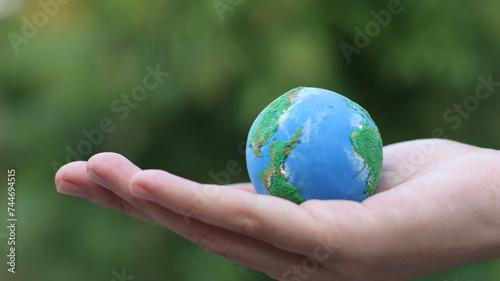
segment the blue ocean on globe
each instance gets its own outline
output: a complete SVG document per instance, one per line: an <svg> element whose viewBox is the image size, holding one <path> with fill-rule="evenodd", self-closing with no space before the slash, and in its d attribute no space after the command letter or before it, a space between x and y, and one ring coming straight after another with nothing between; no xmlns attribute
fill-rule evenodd
<svg viewBox="0 0 500 281"><path fill-rule="evenodd" d="M311 199L344 199L362 201L373 193L380 172L382 157L382 142L376 126L368 113L354 102L339 94L323 89L302 87L290 91L281 96L260 113L251 127L247 142L246 153L247 166L251 181L258 193L275 195L299 203Z"/></svg>

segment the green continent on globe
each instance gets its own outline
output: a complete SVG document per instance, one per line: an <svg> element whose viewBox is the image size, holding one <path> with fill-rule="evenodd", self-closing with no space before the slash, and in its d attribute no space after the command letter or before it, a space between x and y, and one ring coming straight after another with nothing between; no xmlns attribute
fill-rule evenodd
<svg viewBox="0 0 500 281"><path fill-rule="evenodd" d="M369 113L361 106L355 102L353 101L348 100L348 99L343 97L342 99L346 105L350 108L355 110L361 113L365 113L368 117L369 118L371 119L371 117Z"/></svg>
<svg viewBox="0 0 500 281"><path fill-rule="evenodd" d="M254 125L254 127L250 133L250 143L252 150L256 156L261 157L262 155L260 150L262 146L266 145L270 139L279 127L278 121L288 108L294 104L297 94L301 91L303 87L299 87L291 90L281 96L272 103L265 108L257 124Z"/></svg>
<svg viewBox="0 0 500 281"><path fill-rule="evenodd" d="M287 174L284 168L285 159L290 155L292 149L300 142L300 138L302 135L302 127L300 126L290 140L272 142L269 148L270 152L270 165L265 168L259 175L259 177L270 194L276 196L289 200L298 204L304 202L304 197L299 193L300 187L293 186L288 180Z"/></svg>
<svg viewBox="0 0 500 281"><path fill-rule="evenodd" d="M365 190L365 196L368 197L372 195L376 188L380 175L381 167L382 169L383 156L381 148L381 138L379 132L369 125L365 119L360 128L356 128L350 135L351 140L355 154L359 156L363 161L363 165L368 166L369 175L367 181L367 186Z"/></svg>

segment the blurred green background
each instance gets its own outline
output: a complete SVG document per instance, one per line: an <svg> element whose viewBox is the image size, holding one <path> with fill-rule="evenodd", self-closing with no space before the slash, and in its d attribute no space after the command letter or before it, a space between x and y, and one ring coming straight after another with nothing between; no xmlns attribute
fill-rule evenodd
<svg viewBox="0 0 500 281"><path fill-rule="evenodd" d="M334 90L356 101L367 109L377 123L386 144L417 138L428 138L440 132L448 138L484 147L500 149L499 111L500 87L481 101L474 94L480 77L500 82L499 52L500 48L500 1L403 0L389 20L375 16L396 0L386 1L188 1L170 0L136 1L0 0L0 164L1 206L6 206L6 168L17 169L17 271L15 275L6 273L6 227L0 227L1 280L110 280L123 271L139 280L270 280L268 277L211 254L165 229L147 224L112 210L104 209L85 200L56 193L53 180L56 168L68 160L87 159L94 153L109 151L121 153L143 168L160 168L193 180L208 182L228 181L237 182L248 181L241 145L253 120L265 106L279 95L297 86L312 86ZM416 280L497 280L500 275L500 260L492 260L459 267ZM144 95L137 94L150 67L170 74ZM95 132L104 118L111 120L114 129L90 146L84 132ZM221 176L230 161L236 161L242 169L240 173L225 178ZM352 53L346 57L341 47L348 44ZM6 207L0 210L0 222L5 223ZM137 99L125 100L133 92ZM461 113L456 109L465 102Z"/></svg>

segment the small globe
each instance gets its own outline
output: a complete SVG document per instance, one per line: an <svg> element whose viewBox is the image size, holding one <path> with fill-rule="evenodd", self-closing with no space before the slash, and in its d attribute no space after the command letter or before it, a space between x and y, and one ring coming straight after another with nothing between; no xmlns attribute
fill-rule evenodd
<svg viewBox="0 0 500 281"><path fill-rule="evenodd" d="M250 129L246 147L246 160L251 181L258 193L272 195L284 198L299 204L309 199L340 199L362 201L374 193L380 174L383 159L381 138L377 127L366 110L351 100L334 92L318 88L300 87L283 94L266 107L257 117Z"/></svg>

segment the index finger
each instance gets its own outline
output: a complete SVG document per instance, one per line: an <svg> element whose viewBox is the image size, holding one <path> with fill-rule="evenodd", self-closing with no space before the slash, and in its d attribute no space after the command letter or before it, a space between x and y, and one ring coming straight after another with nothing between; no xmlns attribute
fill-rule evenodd
<svg viewBox="0 0 500 281"><path fill-rule="evenodd" d="M319 224L307 209L286 200L275 197L250 193L245 191L224 186L204 185L184 179L160 170L148 170L137 173L132 177L130 186L132 195L155 202L175 212L192 217L213 225L256 238L288 251L311 256L318 244L317 240L321 238Z"/></svg>

